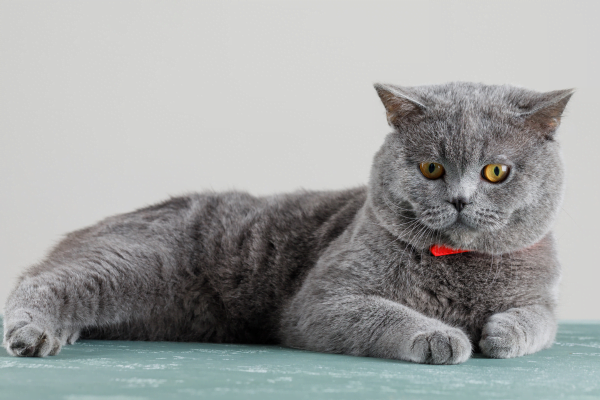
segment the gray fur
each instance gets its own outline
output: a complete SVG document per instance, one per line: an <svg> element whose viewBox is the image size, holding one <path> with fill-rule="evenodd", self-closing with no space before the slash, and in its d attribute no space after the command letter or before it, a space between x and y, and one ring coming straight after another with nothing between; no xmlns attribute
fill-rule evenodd
<svg viewBox="0 0 600 400"><path fill-rule="evenodd" d="M556 333L555 311L560 270L550 229L559 208L563 190L563 171L555 132L572 91L541 93L508 86L454 83L444 85L404 88L388 85L375 85L394 129L374 159L369 185L347 191L305 192L259 198L239 192L191 194L109 219L68 235L45 260L24 272L6 304L4 342L9 354L20 356L56 355L62 346L81 338L258 343L275 343L317 351L407 360L421 363L454 364L467 360L474 349L497 359L528 354L550 346ZM511 166L508 179L494 185L481 178L481 169L492 162ZM441 180L427 180L417 166L426 160L442 164L447 172ZM472 251L434 258L428 250L433 243ZM450 202L459 197L467 204L460 213Z"/></svg>

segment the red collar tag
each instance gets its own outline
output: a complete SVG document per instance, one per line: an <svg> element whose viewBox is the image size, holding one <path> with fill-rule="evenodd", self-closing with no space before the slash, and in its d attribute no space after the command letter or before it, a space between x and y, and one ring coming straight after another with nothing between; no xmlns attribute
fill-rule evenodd
<svg viewBox="0 0 600 400"><path fill-rule="evenodd" d="M430 248L431 253L435 256L440 256L469 252L469 250L454 249L441 245L432 245Z"/></svg>

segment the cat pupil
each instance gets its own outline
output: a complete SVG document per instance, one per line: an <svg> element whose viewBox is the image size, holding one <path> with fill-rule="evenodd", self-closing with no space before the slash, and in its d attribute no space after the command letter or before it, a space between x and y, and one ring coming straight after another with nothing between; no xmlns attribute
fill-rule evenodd
<svg viewBox="0 0 600 400"><path fill-rule="evenodd" d="M435 165L432 163L431 162L428 168L429 172L429 173L433 173L435 169Z"/></svg>
<svg viewBox="0 0 600 400"><path fill-rule="evenodd" d="M494 169L494 172L496 176L499 176L500 171L498 166L497 165Z"/></svg>

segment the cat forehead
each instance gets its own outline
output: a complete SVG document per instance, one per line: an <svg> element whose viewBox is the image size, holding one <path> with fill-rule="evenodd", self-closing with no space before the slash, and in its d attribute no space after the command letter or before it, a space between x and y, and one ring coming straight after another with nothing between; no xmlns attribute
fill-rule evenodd
<svg viewBox="0 0 600 400"><path fill-rule="evenodd" d="M508 119L526 121L529 128L549 137L559 124L562 113L575 89L557 90L543 93L508 85L489 85L465 82L454 82L440 85L405 87L383 84L375 84L375 89L385 107L389 125L396 127L425 119L436 119L460 122L469 119L473 121L481 121L499 119L506 123Z"/></svg>
<svg viewBox="0 0 600 400"><path fill-rule="evenodd" d="M489 109L491 111L518 111L521 104L526 102L537 93L530 90L508 85L487 85L478 83L462 82L452 82L441 85L432 85L411 87L411 90L421 98L426 104L428 109L434 109L441 108L448 109L459 108L463 110Z"/></svg>
<svg viewBox="0 0 600 400"><path fill-rule="evenodd" d="M529 152L536 142L531 136L524 134L520 126L508 119L479 112L475 110L458 110L452 114L445 110L444 115L426 119L405 132L399 133L403 146L413 161L420 160L441 160L452 163L462 168L486 160L492 159L500 161L518 158Z"/></svg>
<svg viewBox="0 0 600 400"><path fill-rule="evenodd" d="M386 108L389 123L394 127L410 160L444 160L463 166L492 158L499 159L501 154L510 159L527 158L553 139L554 132L560 123L561 114L572 93L573 89L542 93L508 85L488 85L476 83L455 82L441 85L406 87L377 84L375 87Z"/></svg>
<svg viewBox="0 0 600 400"><path fill-rule="evenodd" d="M427 104L423 119L414 127L421 133L416 136L422 141L433 141L433 148L444 153L449 156L456 153L466 154L479 153L487 151L497 151L503 153L528 140L523 131L522 120L519 116L519 106L527 97L529 91L509 86L487 86L482 84L466 83L453 83L445 85L424 87L423 97Z"/></svg>
<svg viewBox="0 0 600 400"><path fill-rule="evenodd" d="M411 163L417 163L429 161L440 162L446 166L451 165L455 166L460 169L466 169L472 166L478 167L482 162L515 162L531 153L523 148L522 143L506 141L504 142L490 141L460 140L452 140L456 138L445 138L442 140L438 140L423 146L413 143L405 144L405 150L403 153L407 161Z"/></svg>

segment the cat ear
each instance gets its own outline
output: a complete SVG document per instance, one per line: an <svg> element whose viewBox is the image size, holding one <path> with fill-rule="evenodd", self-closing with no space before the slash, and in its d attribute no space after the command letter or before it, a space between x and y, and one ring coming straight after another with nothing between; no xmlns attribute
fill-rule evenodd
<svg viewBox="0 0 600 400"><path fill-rule="evenodd" d="M417 100L415 94L411 93L410 89L386 84L375 84L374 86L386 110L389 125L393 127L398 127L402 122L423 114L426 107L423 103Z"/></svg>
<svg viewBox="0 0 600 400"><path fill-rule="evenodd" d="M534 132L538 132L547 138L551 138L559 126L563 112L575 89L567 89L542 93L533 100L521 105L521 109L531 109L520 114L525 120L525 126Z"/></svg>

